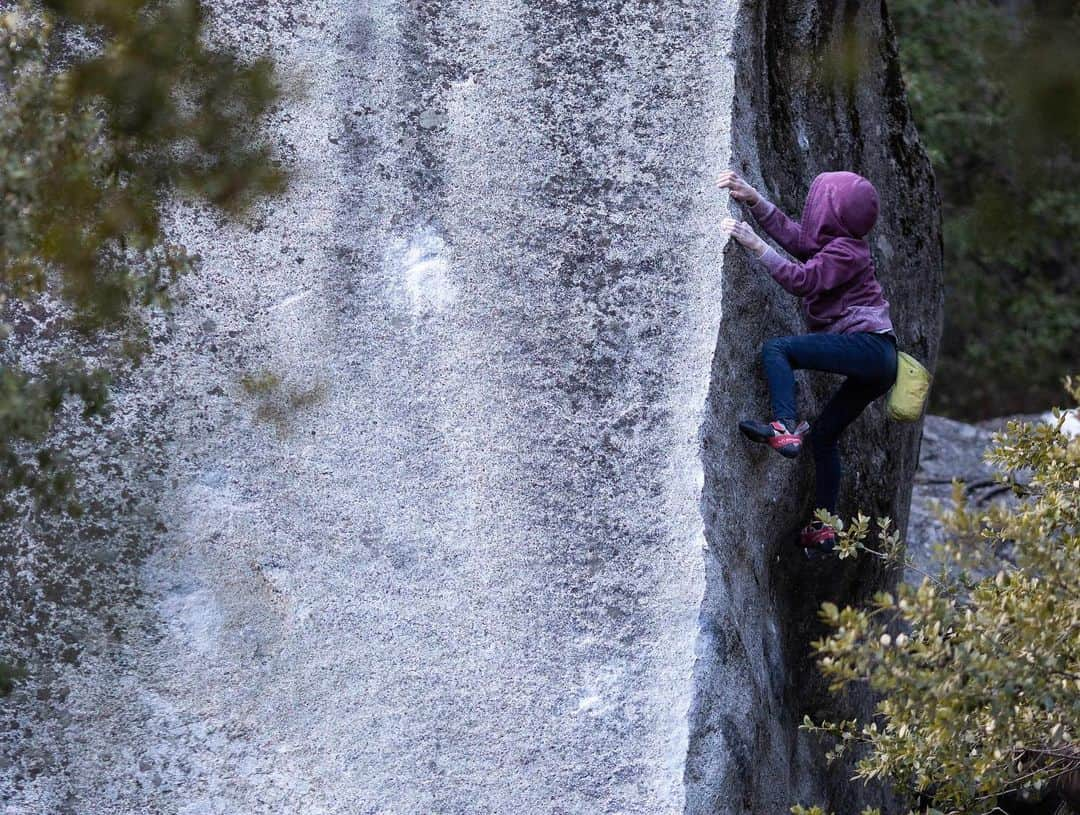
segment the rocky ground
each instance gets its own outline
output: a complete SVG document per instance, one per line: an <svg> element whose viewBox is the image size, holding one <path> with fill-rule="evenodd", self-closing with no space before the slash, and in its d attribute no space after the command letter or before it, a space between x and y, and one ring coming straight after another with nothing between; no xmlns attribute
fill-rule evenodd
<svg viewBox="0 0 1080 815"><path fill-rule="evenodd" d="M976 507L1015 500L1007 487L996 480L997 470L984 460L984 455L991 446L993 433L1004 430L1008 420L1052 421L1052 415L1048 414L1004 417L973 424L968 424L939 416L927 415L924 425L918 468L913 487L907 538L908 551L917 567L924 568L932 564L933 547L942 541L943 530L935 512L935 506L947 507L951 504L952 480L957 479L964 483L969 502ZM1080 432L1080 413L1073 411L1062 428L1071 435Z"/></svg>

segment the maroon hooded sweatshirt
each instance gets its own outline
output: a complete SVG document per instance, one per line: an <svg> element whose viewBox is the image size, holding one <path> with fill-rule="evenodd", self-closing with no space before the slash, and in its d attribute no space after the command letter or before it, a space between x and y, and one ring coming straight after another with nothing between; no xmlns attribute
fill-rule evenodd
<svg viewBox="0 0 1080 815"><path fill-rule="evenodd" d="M770 247L759 258L773 277L785 290L801 298L805 320L811 332L843 333L892 331L888 304L876 279L874 263L864 237L875 223L879 209L878 193L868 180L851 171L819 173L810 186L800 223L794 222L763 197L750 210L757 222L779 245L798 260L787 260Z"/></svg>

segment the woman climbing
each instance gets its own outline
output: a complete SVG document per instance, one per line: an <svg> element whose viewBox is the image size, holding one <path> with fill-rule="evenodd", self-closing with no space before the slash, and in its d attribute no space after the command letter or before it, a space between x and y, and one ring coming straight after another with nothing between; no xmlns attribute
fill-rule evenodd
<svg viewBox="0 0 1080 815"><path fill-rule="evenodd" d="M721 223L722 230L748 249L786 291L801 298L802 311L810 334L769 339L763 346L762 357L774 414L772 422L742 421L738 428L754 442L765 443L787 458L796 457L807 434L812 445L816 472L816 507L835 513L842 469L838 443L841 433L872 401L886 393L895 381L897 366L896 337L865 237L875 223L879 208L878 193L868 180L853 172L829 172L818 175L812 182L799 223L794 222L733 171L724 171L716 183L747 207L758 223L794 260L788 260L765 243L747 223L728 218ZM798 421L793 369L819 370L847 377L812 425ZM837 540L834 528L815 520L802 530L799 541L805 551L831 552Z"/></svg>

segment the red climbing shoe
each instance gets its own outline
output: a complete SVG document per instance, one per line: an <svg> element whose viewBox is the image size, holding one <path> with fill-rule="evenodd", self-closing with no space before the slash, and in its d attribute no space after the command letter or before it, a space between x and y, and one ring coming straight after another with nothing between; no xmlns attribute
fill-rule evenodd
<svg viewBox="0 0 1080 815"><path fill-rule="evenodd" d="M819 521L815 521L803 528L800 534L800 545L808 557L832 554L836 544L836 532L834 528Z"/></svg>
<svg viewBox="0 0 1080 815"><path fill-rule="evenodd" d="M768 424L754 421L744 421L739 424L740 431L747 437L753 441L767 444L782 455L788 458L795 458L801 450L803 438L809 430L809 424L804 421L792 430L782 422L778 420Z"/></svg>

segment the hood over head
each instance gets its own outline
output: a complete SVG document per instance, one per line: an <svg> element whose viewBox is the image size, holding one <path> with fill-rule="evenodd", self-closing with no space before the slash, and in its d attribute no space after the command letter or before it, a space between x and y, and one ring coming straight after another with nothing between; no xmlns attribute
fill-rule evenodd
<svg viewBox="0 0 1080 815"><path fill-rule="evenodd" d="M879 210L879 201L877 191L867 179L853 172L838 171L818 174L812 183L808 193L801 220L802 238L809 252L816 252L834 238L849 238L862 239L870 230L876 221Z"/></svg>

